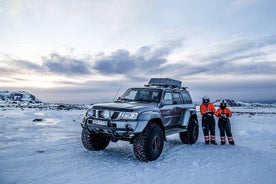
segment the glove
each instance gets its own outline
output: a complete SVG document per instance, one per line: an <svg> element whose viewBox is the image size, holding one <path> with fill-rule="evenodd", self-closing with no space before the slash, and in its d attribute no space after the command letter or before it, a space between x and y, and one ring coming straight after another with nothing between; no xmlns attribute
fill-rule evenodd
<svg viewBox="0 0 276 184"><path fill-rule="evenodd" d="M220 117L225 118L225 119L228 118L229 115L225 114L220 114Z"/></svg>
<svg viewBox="0 0 276 184"><path fill-rule="evenodd" d="M210 111L206 111L205 114L207 116L213 116L214 114L214 112Z"/></svg>

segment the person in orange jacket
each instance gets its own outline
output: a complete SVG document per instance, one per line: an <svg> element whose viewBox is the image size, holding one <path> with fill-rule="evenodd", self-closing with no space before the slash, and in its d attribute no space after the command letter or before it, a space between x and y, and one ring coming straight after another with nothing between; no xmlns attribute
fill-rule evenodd
<svg viewBox="0 0 276 184"><path fill-rule="evenodd" d="M220 104L220 108L215 112L215 115L219 118L218 120L218 124L220 132L221 143L223 146L226 142L225 133L226 133L228 140L229 144L234 145L234 142L231 130L230 120L229 119L232 115L232 111L228 108L227 107L225 100L222 100Z"/></svg>
<svg viewBox="0 0 276 184"><path fill-rule="evenodd" d="M209 144L209 141L212 144L217 145L215 138L215 123L214 114L216 110L213 104L214 103L211 103L209 98L206 96L205 95L202 99L202 103L200 106L200 112L202 116L202 125L205 142L205 144ZM210 137L211 137L211 141L210 141Z"/></svg>

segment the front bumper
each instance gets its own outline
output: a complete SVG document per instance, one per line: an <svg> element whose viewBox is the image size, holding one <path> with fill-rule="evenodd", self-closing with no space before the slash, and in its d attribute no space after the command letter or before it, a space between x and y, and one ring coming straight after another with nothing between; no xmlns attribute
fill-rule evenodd
<svg viewBox="0 0 276 184"><path fill-rule="evenodd" d="M147 123L146 121L138 121L118 120L114 121L110 120L104 120L107 121L107 125L103 125L95 124L94 125L93 120L100 120L98 119L94 119L90 117L84 117L81 123L81 127L89 130L90 131L99 132L107 134L109 134L113 137L120 138L129 138L133 136L135 135L133 134L139 133L143 130Z"/></svg>

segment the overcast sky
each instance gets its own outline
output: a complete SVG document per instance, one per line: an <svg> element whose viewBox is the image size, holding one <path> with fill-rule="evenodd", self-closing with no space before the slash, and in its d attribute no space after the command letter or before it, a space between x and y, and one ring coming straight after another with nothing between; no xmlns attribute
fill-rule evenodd
<svg viewBox="0 0 276 184"><path fill-rule="evenodd" d="M237 100L276 100L276 1L270 0L135 0L0 0L0 90L27 90L43 101L73 103L89 103L112 100L117 92L121 93L129 87L137 87L145 85L151 77L167 77L181 80L184 86L188 86L194 101L201 101L202 96L207 95L213 100L221 98L229 98Z"/></svg>

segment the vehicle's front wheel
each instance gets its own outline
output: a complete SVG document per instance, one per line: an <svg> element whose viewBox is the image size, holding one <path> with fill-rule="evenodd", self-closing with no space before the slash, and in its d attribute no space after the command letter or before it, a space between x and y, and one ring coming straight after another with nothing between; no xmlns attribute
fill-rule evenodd
<svg viewBox="0 0 276 184"><path fill-rule="evenodd" d="M95 133L91 132L86 129L82 129L82 132L81 137L82 143L85 148L90 151L96 151L105 149L108 145L110 141L110 137L106 136L105 136L101 133Z"/></svg>
<svg viewBox="0 0 276 184"><path fill-rule="evenodd" d="M181 143L188 144L193 144L197 141L199 132L199 128L198 123L196 119L192 118L190 121L189 125L188 126L188 130L184 132L181 132L179 133L181 141L183 142Z"/></svg>
<svg viewBox="0 0 276 184"><path fill-rule="evenodd" d="M135 136L134 139L133 145L134 153L137 159L144 161L152 161L157 159L161 154L163 149L164 143L164 136L162 131L159 125L151 122L146 127L143 132Z"/></svg>

